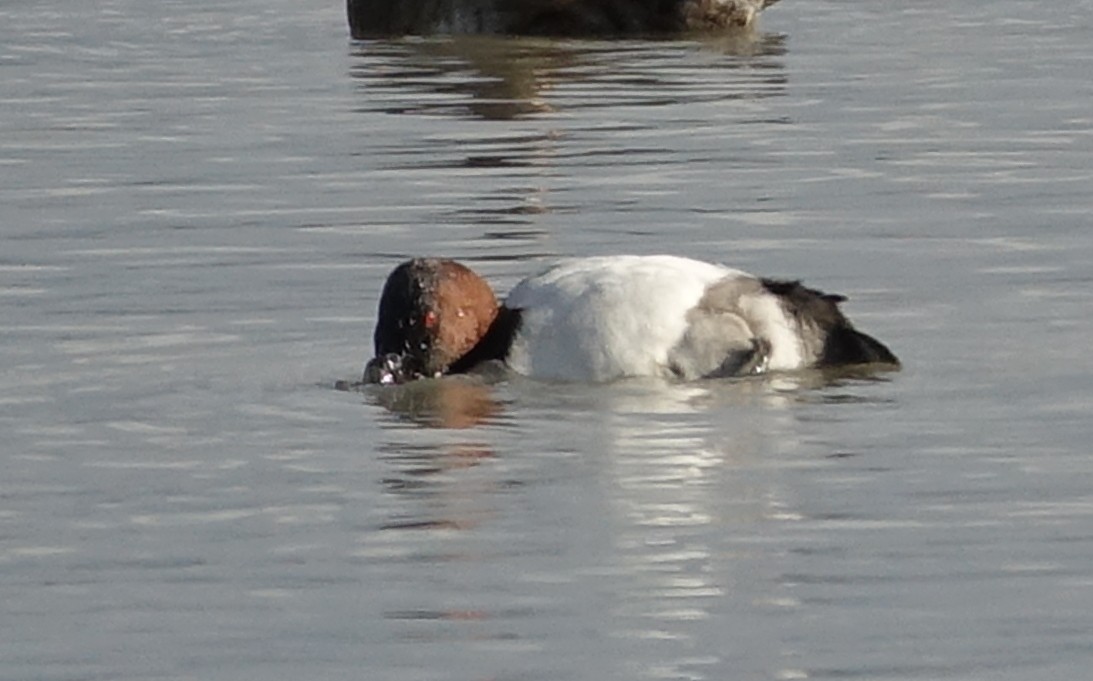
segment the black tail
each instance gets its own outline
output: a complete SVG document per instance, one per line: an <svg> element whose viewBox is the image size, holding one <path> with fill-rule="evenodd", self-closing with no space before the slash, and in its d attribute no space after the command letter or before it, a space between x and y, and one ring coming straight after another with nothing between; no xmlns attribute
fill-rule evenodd
<svg viewBox="0 0 1093 681"><path fill-rule="evenodd" d="M824 341L815 364L822 367L869 364L877 363L899 366L900 362L886 346L874 338L856 330L839 308L839 304L846 300L845 296L824 293L804 286L797 281L762 279L762 283L766 290L780 298L787 311L796 317L804 327L818 329Z"/></svg>
<svg viewBox="0 0 1093 681"><path fill-rule="evenodd" d="M899 360L884 344L872 337L855 329L848 323L829 330L818 365L823 366L837 366L878 363L900 366Z"/></svg>

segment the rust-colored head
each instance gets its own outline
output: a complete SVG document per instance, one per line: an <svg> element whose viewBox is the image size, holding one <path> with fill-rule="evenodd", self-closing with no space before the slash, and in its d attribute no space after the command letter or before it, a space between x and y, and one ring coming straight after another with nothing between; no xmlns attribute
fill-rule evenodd
<svg viewBox="0 0 1093 681"><path fill-rule="evenodd" d="M376 357L366 365L364 381L381 383L398 382L444 374L451 364L469 352L486 333L498 312L498 302L489 284L466 266L449 259L422 258L408 261L398 266L389 276L382 292L374 338Z"/></svg>

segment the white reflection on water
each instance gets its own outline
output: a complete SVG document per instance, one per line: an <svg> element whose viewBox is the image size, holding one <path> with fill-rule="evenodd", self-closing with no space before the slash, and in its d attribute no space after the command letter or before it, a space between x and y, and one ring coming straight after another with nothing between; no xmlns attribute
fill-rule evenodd
<svg viewBox="0 0 1093 681"><path fill-rule="evenodd" d="M427 587L417 593L397 588L386 598L384 611L396 640L430 645L493 640L512 653L545 655L550 648L539 627L545 619L574 622L595 633L602 654L547 666L561 674L570 664L591 665L613 675L653 678L718 669L747 652L755 670L779 668L778 644L763 640L774 621L800 606L791 583L778 579L785 550L764 535L806 519L789 482L778 471L825 465L823 461L803 464L798 458L805 444L794 408L823 385L832 385L831 398L858 390L816 375L787 375L754 380L701 382L681 384L642 379L600 386L537 383L518 378L493 386L458 378L366 390L365 399L391 413L379 449L385 462L383 518L375 531L363 534L359 558L388 566L395 581ZM710 625L716 629L717 654L709 647ZM760 618L746 626L738 618Z"/></svg>

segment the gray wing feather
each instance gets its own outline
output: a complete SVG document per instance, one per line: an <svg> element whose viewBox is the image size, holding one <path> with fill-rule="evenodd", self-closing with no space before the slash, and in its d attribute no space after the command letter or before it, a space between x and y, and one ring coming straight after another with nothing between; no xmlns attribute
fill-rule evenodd
<svg viewBox="0 0 1093 681"><path fill-rule="evenodd" d="M668 354L669 367L673 374L685 379L747 375L764 371L770 352L769 342L758 337L739 309L739 301L742 295L758 292L762 286L758 280L748 277L736 277L727 279L712 287L694 308L687 313L688 326L683 336Z"/></svg>

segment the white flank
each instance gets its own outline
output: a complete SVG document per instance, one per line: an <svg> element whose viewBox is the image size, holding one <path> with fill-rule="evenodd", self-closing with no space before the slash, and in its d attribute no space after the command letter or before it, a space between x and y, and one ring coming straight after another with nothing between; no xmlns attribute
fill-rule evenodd
<svg viewBox="0 0 1093 681"><path fill-rule="evenodd" d="M728 277L746 277L745 273L718 265L672 256L607 256L564 261L542 273L518 283L505 301L506 307L524 310L521 330L507 360L514 371L539 378L564 380L601 381L630 376L669 376L667 365L669 351L679 342L687 328L686 313L698 303L709 285ZM790 332L774 325L773 331L779 335ZM792 361L788 350L780 363Z"/></svg>

